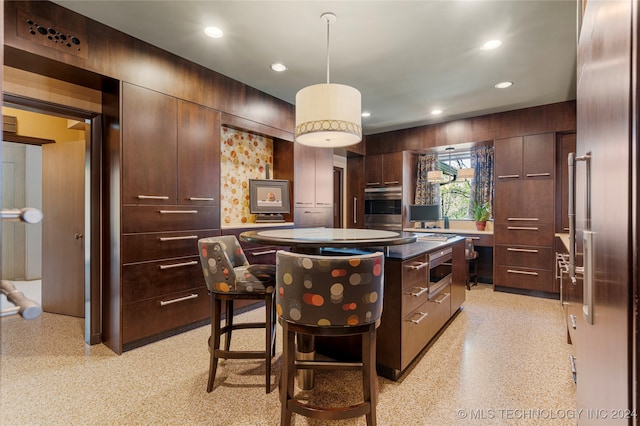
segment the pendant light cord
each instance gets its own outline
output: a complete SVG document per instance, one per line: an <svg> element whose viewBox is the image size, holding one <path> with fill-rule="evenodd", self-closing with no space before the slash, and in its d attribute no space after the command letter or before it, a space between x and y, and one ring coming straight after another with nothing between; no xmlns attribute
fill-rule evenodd
<svg viewBox="0 0 640 426"><path fill-rule="evenodd" d="M327 19L327 84L331 83L330 82L330 39L329 35L330 27L330 21L331 20Z"/></svg>

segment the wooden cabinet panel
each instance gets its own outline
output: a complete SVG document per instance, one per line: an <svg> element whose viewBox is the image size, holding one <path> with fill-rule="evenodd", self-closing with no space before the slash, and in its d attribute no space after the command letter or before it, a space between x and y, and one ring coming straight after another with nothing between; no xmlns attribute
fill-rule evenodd
<svg viewBox="0 0 640 426"><path fill-rule="evenodd" d="M185 258L170 259L125 265L122 274L122 305L142 300L171 294L192 289L197 289L206 286L201 267L199 256L183 257Z"/></svg>
<svg viewBox="0 0 640 426"><path fill-rule="evenodd" d="M402 320L401 329L401 341L400 354L401 364L398 366L400 370L404 370L425 346L433 336L429 320L429 314L430 303L428 300L419 307L405 316Z"/></svg>
<svg viewBox="0 0 640 426"><path fill-rule="evenodd" d="M514 137L510 138L500 139L494 141L494 147L495 151L494 156L494 170L497 181L508 179L521 179L523 171L522 167L523 149L522 137Z"/></svg>
<svg viewBox="0 0 640 426"><path fill-rule="evenodd" d="M496 265L494 276L494 285L529 290L548 292L558 292L554 284L553 271L512 266L504 266Z"/></svg>
<svg viewBox="0 0 640 426"><path fill-rule="evenodd" d="M333 196L333 149L316 149L315 156L315 206L333 208L334 201Z"/></svg>
<svg viewBox="0 0 640 426"><path fill-rule="evenodd" d="M161 259L181 257L185 256L198 255L197 241L201 238L216 236L221 232L217 229L201 230L174 232L131 234L126 234L122 235L122 260L123 264L147 261L155 259Z"/></svg>
<svg viewBox="0 0 640 426"><path fill-rule="evenodd" d="M177 102L175 98L123 82L122 89L122 159L123 163L122 172L122 204L176 204L177 190L177 158Z"/></svg>
<svg viewBox="0 0 640 426"><path fill-rule="evenodd" d="M553 269L555 259L554 252L551 247L526 246L512 245L503 245L499 244L494 247L495 261L496 265L509 265L539 269Z"/></svg>
<svg viewBox="0 0 640 426"><path fill-rule="evenodd" d="M315 190L316 168L315 166L316 148L295 144L294 147L294 207L315 207Z"/></svg>
<svg viewBox="0 0 640 426"><path fill-rule="evenodd" d="M345 224L347 228L364 228L364 180L365 162L364 157L358 157L347 157L347 202L346 206L347 212L347 220Z"/></svg>
<svg viewBox="0 0 640 426"><path fill-rule="evenodd" d="M568 210L568 155L572 152L576 152L576 133L559 135L557 151L556 166L556 225L555 232L565 233L569 231Z"/></svg>
<svg viewBox="0 0 640 426"><path fill-rule="evenodd" d="M309 227L314 226L322 226L331 227L333 223L333 151L329 149L316 148L295 144L294 149L294 221L297 226Z"/></svg>
<svg viewBox="0 0 640 426"><path fill-rule="evenodd" d="M184 101L180 101L178 105L178 142L177 163L178 167L177 182L177 199L179 204L210 205L219 205L220 185L220 113L196 104Z"/></svg>
<svg viewBox="0 0 640 426"><path fill-rule="evenodd" d="M152 299L147 299L134 303L122 306L122 335L123 345L149 338L164 332L198 322L207 320L210 316L209 296L206 287L172 294Z"/></svg>
<svg viewBox="0 0 640 426"><path fill-rule="evenodd" d="M555 134L551 133L531 135L523 137L523 168L524 178L534 179L539 178L553 179L555 172Z"/></svg>
<svg viewBox="0 0 640 426"><path fill-rule="evenodd" d="M365 175L365 185L371 187L396 186L401 186L403 182L403 151L389 153L369 155L365 157L365 164L366 168Z"/></svg>
<svg viewBox="0 0 640 426"><path fill-rule="evenodd" d="M553 247L554 236L552 224L530 223L518 223L506 223L494 224L494 240L496 245L501 244L527 245L536 246L545 246L549 248Z"/></svg>
<svg viewBox="0 0 640 426"><path fill-rule="evenodd" d="M190 230L219 228L219 207L191 206L123 206L122 211L122 233L131 233Z"/></svg>

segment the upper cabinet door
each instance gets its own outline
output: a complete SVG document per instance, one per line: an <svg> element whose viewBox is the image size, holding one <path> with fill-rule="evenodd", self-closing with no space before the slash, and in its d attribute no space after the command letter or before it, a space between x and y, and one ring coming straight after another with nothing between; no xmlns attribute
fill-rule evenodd
<svg viewBox="0 0 640 426"><path fill-rule="evenodd" d="M333 194L333 150L331 149L319 148L315 150L315 203L316 207L332 208L334 203Z"/></svg>
<svg viewBox="0 0 640 426"><path fill-rule="evenodd" d="M315 158L315 152L316 148L306 146L296 143L294 146L294 207L311 207L315 206L315 181L316 177Z"/></svg>
<svg viewBox="0 0 640 426"><path fill-rule="evenodd" d="M553 178L555 167L555 150L556 142L554 133L541 134L525 136L523 142L523 165L524 177L528 179L533 178L539 179L542 178Z"/></svg>
<svg viewBox="0 0 640 426"><path fill-rule="evenodd" d="M219 205L220 189L220 112L189 102L180 100L178 114L178 204L213 205Z"/></svg>
<svg viewBox="0 0 640 426"><path fill-rule="evenodd" d="M523 152L523 137L511 137L513 138L497 139L494 143L494 162L495 174L497 182L515 179L521 179L523 176L522 162Z"/></svg>
<svg viewBox="0 0 640 426"><path fill-rule="evenodd" d="M365 185L368 187L378 187L383 185L383 154L377 154L373 155L367 155L365 158Z"/></svg>
<svg viewBox="0 0 640 426"><path fill-rule="evenodd" d="M177 102L175 98L123 82L122 97L122 122L121 126L122 138L122 204L175 204L177 196Z"/></svg>
<svg viewBox="0 0 640 426"><path fill-rule="evenodd" d="M390 153L383 154L382 172L382 184L385 186L398 186L403 184L403 151Z"/></svg>

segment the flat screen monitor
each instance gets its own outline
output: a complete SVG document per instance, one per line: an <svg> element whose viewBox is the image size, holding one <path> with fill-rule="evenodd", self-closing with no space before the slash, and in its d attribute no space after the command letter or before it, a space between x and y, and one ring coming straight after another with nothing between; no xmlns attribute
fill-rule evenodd
<svg viewBox="0 0 640 426"><path fill-rule="evenodd" d="M282 213L290 213L290 204L289 181L276 179L249 179L250 213L257 215L256 222L284 222Z"/></svg>
<svg viewBox="0 0 640 426"><path fill-rule="evenodd" d="M408 214L410 222L433 222L437 221L441 219L440 205L408 205L409 209Z"/></svg>

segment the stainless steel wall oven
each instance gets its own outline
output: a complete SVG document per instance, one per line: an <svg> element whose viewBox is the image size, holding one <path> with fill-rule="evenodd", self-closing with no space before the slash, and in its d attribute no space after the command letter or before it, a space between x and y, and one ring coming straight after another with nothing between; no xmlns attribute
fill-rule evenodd
<svg viewBox="0 0 640 426"><path fill-rule="evenodd" d="M365 188L365 215L364 224L365 228L374 229L402 230L402 186L393 186L395 187L369 188Z"/></svg>

